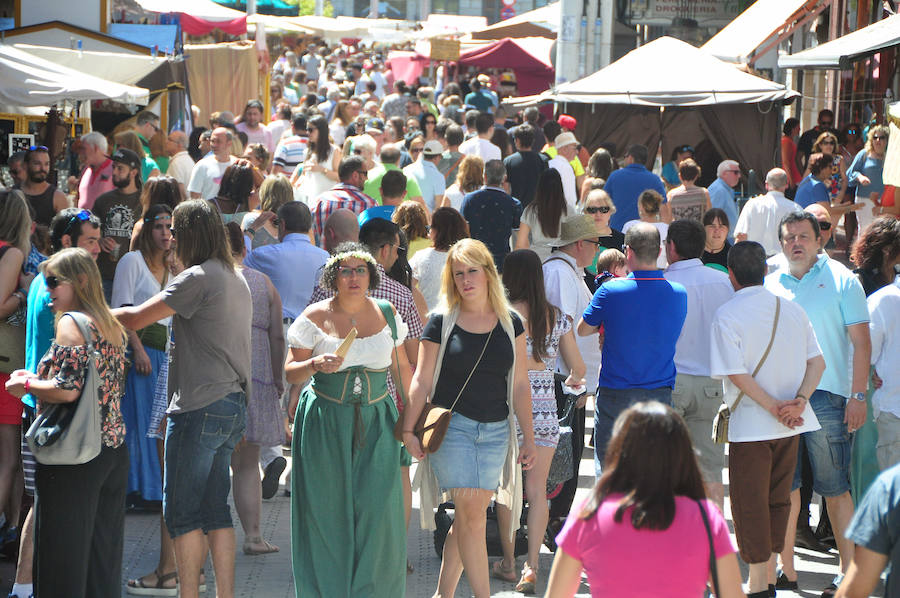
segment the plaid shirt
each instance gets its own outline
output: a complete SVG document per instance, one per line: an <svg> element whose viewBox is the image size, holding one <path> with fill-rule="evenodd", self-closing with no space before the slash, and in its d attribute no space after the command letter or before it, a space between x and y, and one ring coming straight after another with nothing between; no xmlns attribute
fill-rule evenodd
<svg viewBox="0 0 900 598"><path fill-rule="evenodd" d="M340 183L318 196L311 210L316 234L321 239L326 219L337 209L346 208L358 215L367 209L377 205L375 201L356 187L345 183Z"/></svg>
<svg viewBox="0 0 900 598"><path fill-rule="evenodd" d="M398 314L408 326L408 339L418 340L422 335L424 327L410 289L389 277L382 266L378 263L377 268L380 275L380 281L377 287L369 293L372 298L386 300L394 306ZM310 304L327 299L333 296L333 292L323 288L317 283L310 299ZM396 393L392 377L388 375L388 386L392 396L398 405L398 409L402 409Z"/></svg>

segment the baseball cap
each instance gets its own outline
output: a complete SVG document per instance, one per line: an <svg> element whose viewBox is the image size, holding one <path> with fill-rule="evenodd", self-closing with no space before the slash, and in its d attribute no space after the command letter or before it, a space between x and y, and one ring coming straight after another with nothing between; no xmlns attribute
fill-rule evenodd
<svg viewBox="0 0 900 598"><path fill-rule="evenodd" d="M574 130L577 124L577 121L574 117L564 114L559 116L557 122L562 128L570 131Z"/></svg>
<svg viewBox="0 0 900 598"><path fill-rule="evenodd" d="M554 144L556 148L560 148L569 145L578 144L577 140L573 133L569 132L564 132L557 136L554 140Z"/></svg>
<svg viewBox="0 0 900 598"><path fill-rule="evenodd" d="M370 118L366 123L365 130L366 132L371 131L384 132L384 123L381 119L377 118Z"/></svg>
<svg viewBox="0 0 900 598"><path fill-rule="evenodd" d="M142 162L139 156L132 150L125 148L118 148L109 158L114 162L121 163L135 169L141 169L142 165Z"/></svg>
<svg viewBox="0 0 900 598"><path fill-rule="evenodd" d="M435 140L430 140L425 143L423 150L424 156L435 156L443 154L443 146L439 141Z"/></svg>

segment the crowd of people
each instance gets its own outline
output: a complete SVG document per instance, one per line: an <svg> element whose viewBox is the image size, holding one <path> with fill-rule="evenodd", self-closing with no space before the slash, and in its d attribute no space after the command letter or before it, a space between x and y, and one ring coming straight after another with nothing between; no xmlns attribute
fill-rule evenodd
<svg viewBox="0 0 900 598"><path fill-rule="evenodd" d="M273 67L271 113L255 98L237 115L218 111L191 132L161 130L159 115L144 110L112 138L89 132L75 144L82 168L70 198L48 182L50 150L38 145L9 158L16 186L0 193L0 314L15 350L0 391L0 542L20 545L13 598L120 596L125 509L161 507L158 566L125 584L128 594L194 597L206 588L205 561L211 553L218 597L233 596L236 541L228 496L232 490L248 556L281 550L260 534L261 503L277 494L288 463L281 448L290 445L292 465L283 491L292 498L292 572L297 595L402 596L412 566L405 554L413 491L419 492L421 525L431 530L435 507L452 500L455 520L446 538L436 596L453 596L463 571L476 598L489 597L491 576L514 584L519 592L572 597L585 571L592 595L698 595L709 584L717 596L744 596L736 553L750 566L747 596L758 598L798 586L793 547L819 542L808 527L810 494L822 495L840 556L841 571L822 596L868 593L895 549L900 443L900 285L900 190L882 182L888 127L835 126L834 113L822 110L815 128L799 136L799 120L785 121L781 165L765 176L766 193L739 205L733 192L742 176L741 163L723 159L707 189L690 145L678 146L660 176L646 168L654 156L641 144L589 152L576 139L577 119L529 108L514 114L498 100L498 81L485 73L432 87L395 80L377 55L352 56L315 45L279 56ZM50 466L37 460L24 433L48 405L79 401L91 362L97 364L103 448L89 462ZM558 386L575 394L573 433L575 468L583 446L586 401L593 398L596 486L586 501L574 502L577 474L548 502L547 480L560 443ZM419 416L434 406L450 410L449 425L439 447L423 441ZM489 564L485 537L486 511L496 501L504 557ZM558 547L552 571L541 571L539 553L548 528ZM722 405L728 407L727 451L711 434ZM723 517L727 466L737 547ZM528 554L520 569L512 539L524 521ZM848 255L836 251L833 234L844 229ZM165 135L165 155L154 155L149 139Z"/></svg>

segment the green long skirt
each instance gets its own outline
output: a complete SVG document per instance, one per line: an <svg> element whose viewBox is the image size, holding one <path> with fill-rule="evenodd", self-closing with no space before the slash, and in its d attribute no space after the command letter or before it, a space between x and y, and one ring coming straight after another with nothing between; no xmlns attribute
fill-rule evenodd
<svg viewBox="0 0 900 598"><path fill-rule="evenodd" d="M870 485L880 473L876 450L878 438L878 433L873 413L872 400L873 389L870 376L866 399L867 407L866 420L863 426L853 434L851 457L851 492L854 504L858 505Z"/></svg>
<svg viewBox="0 0 900 598"><path fill-rule="evenodd" d="M301 598L399 598L405 595L406 571L406 533L400 473L401 446L393 437L392 430L398 416L396 407L387 392L386 370L352 368L336 374L317 374L301 394L295 418L292 446L292 560L296 597Z"/></svg>

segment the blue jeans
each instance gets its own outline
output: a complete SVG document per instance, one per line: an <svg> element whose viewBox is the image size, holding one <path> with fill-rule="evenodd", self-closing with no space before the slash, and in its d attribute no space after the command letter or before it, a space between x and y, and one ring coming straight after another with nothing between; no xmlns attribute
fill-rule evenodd
<svg viewBox="0 0 900 598"><path fill-rule="evenodd" d="M850 467L851 453L850 434L844 421L846 398L824 390L816 390L810 397L809 402L821 426L819 430L803 433L800 438L800 443L806 446L812 469L814 491L824 497L832 497L839 496L850 490ZM797 490L801 485L801 463L798 461L791 490Z"/></svg>
<svg viewBox="0 0 900 598"><path fill-rule="evenodd" d="M163 506L164 518L170 535L174 538L197 529L202 529L204 533L233 526L227 499L231 487L230 464L233 449L241 439L246 425L246 400L244 392L235 392L201 409L168 416L165 446L165 484L163 494Z"/></svg>
<svg viewBox="0 0 900 598"><path fill-rule="evenodd" d="M656 401L672 406L672 387L664 387L648 389L640 388L617 389L598 387L596 394L594 427L595 475L599 478L606 451L607 446L611 437L614 424L619 415L629 407L639 402L648 401Z"/></svg>

